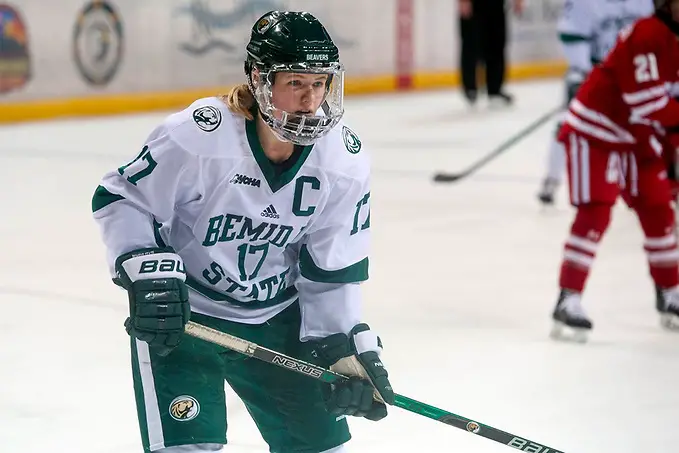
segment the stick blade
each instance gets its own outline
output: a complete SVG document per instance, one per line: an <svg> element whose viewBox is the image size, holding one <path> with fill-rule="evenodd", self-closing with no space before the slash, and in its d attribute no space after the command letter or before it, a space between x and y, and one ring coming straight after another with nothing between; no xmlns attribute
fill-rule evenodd
<svg viewBox="0 0 679 453"><path fill-rule="evenodd" d="M437 173L433 175L433 180L434 182L445 183L454 182L458 180L465 175L461 174L449 173Z"/></svg>

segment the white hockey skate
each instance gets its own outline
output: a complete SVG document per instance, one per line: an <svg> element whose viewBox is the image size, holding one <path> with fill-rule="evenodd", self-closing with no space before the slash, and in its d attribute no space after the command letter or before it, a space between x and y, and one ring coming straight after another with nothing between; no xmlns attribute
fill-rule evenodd
<svg viewBox="0 0 679 453"><path fill-rule="evenodd" d="M587 341L589 333L594 325L588 318L583 309L581 303L581 294L572 292L562 289L554 311L552 317L554 321L554 325L550 334L551 338L557 340L583 343Z"/></svg>
<svg viewBox="0 0 679 453"><path fill-rule="evenodd" d="M662 327L668 330L679 332L679 287L664 289L656 287L656 308L660 315L660 322Z"/></svg>

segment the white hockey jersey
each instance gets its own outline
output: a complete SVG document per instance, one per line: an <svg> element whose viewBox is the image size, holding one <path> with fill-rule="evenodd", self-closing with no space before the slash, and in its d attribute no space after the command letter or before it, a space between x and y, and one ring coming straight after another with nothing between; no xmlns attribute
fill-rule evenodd
<svg viewBox="0 0 679 453"><path fill-rule="evenodd" d="M565 55L571 68L586 74L590 71L593 65L602 61L615 44L618 34L622 29L639 19L653 14L654 10L653 0L566 0L557 27L558 33L563 45Z"/></svg>
<svg viewBox="0 0 679 453"><path fill-rule="evenodd" d="M369 158L356 134L341 123L314 145L296 149L298 157L288 169L269 161L260 146L254 123L231 113L217 97L198 100L185 110L170 116L153 131L137 158L130 163L105 175L93 198L92 208L106 246L111 274L115 276L113 264L122 253L145 247L171 246L183 259L186 268L192 311L241 323L262 324L299 298L302 316L301 338L322 337L339 332L347 332L361 320L359 283L368 279L368 256L370 217Z"/></svg>

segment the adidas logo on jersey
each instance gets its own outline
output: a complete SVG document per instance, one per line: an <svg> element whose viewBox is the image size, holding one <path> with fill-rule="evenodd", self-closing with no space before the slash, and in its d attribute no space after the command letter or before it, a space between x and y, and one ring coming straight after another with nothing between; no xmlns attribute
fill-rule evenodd
<svg viewBox="0 0 679 453"><path fill-rule="evenodd" d="M235 174L229 182L232 184L240 184L252 186L256 187L260 187L261 181L258 179L239 174Z"/></svg>
<svg viewBox="0 0 679 453"><path fill-rule="evenodd" d="M273 205L271 204L266 208L262 211L261 216L264 217L276 219L280 218L279 214L276 211Z"/></svg>

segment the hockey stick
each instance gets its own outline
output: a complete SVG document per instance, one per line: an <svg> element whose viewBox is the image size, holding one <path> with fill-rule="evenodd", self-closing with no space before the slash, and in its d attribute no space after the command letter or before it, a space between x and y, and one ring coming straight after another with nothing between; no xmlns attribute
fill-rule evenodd
<svg viewBox="0 0 679 453"><path fill-rule="evenodd" d="M559 105L545 114L517 133L486 155L461 172L455 173L440 172L435 174L433 178L433 182L454 182L466 177L485 165L490 161L504 152L547 122L555 115L563 110L563 106Z"/></svg>
<svg viewBox="0 0 679 453"><path fill-rule="evenodd" d="M249 356L308 376L327 383L331 383L348 379L347 377L316 365L293 358L223 332L189 321L185 328L186 333L194 337L213 343ZM538 453L565 453L561 451L492 427L443 410L398 394L395 394L395 406L472 433L522 451Z"/></svg>

